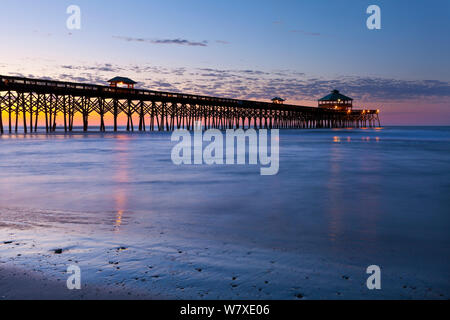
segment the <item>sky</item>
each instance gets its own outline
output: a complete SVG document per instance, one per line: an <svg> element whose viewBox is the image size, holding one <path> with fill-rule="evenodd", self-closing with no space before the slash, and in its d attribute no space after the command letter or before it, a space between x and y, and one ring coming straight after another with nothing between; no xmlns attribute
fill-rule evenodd
<svg viewBox="0 0 450 320"><path fill-rule="evenodd" d="M355 99L356 107L380 109L382 122L386 125L450 125L450 0L413 1L399 0L277 0L220 1L216 0L131 0L127 1L81 0L0 0L0 74L100 84L115 76L125 76L137 81L139 88L267 101L276 95L285 98L287 103L316 106L318 99L335 89ZM369 16L366 11L370 5L378 5L381 10L381 30L369 30L365 24ZM66 11L70 5L77 5L81 11L81 29L67 29L66 22L70 15Z"/></svg>

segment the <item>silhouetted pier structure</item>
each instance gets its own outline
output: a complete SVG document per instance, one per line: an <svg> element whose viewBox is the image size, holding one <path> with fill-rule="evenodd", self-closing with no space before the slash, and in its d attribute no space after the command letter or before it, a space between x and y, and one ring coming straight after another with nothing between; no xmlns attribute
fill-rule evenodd
<svg viewBox="0 0 450 320"><path fill-rule="evenodd" d="M118 131L118 116L123 113L127 118L127 131L134 131L133 117L139 119L138 131L170 131L178 128L193 129L195 121L202 121L205 128L229 129L236 128L299 128L331 128L374 127L379 124L378 110L363 110L324 108L319 108L285 104L279 100L272 103L176 93L107 86L5 76L0 76L0 134L17 132L21 127L24 133L36 132L39 121L45 122L46 133L56 131L57 123L63 123L64 132L72 131L74 127L74 119L76 114L82 115L83 131L88 131L89 117L96 113L100 119L99 131L106 132L105 119L106 115L112 115L114 123L113 130Z"/></svg>

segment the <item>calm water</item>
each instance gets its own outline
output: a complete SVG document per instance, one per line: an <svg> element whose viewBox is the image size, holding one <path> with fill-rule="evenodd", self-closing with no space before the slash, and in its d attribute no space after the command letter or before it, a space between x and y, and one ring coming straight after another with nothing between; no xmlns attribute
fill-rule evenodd
<svg viewBox="0 0 450 320"><path fill-rule="evenodd" d="M260 176L258 166L174 166L169 156L173 145L168 133L138 134L0 135L0 241L16 241L12 244L0 245L0 265L32 268L61 278L70 260L77 262L83 270L84 281L142 289L165 297L188 298L294 298L299 293L308 298L450 298L450 127L389 127L376 130L309 130L280 132L280 170L277 176ZM367 290L365 269L373 263L382 267L382 290L375 292ZM51 249L64 248L63 255L53 255Z"/></svg>

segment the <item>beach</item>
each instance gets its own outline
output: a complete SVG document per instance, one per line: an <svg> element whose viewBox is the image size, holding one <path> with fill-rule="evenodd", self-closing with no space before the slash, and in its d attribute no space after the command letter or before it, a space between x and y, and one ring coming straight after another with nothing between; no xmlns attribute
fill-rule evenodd
<svg viewBox="0 0 450 320"><path fill-rule="evenodd" d="M280 130L280 168L276 176L260 176L260 166L244 165L214 166L203 165L179 166L172 163L170 133L62 133L0 136L0 299L376 299L448 299L450 295L450 218L448 214L450 186L450 127L386 127L369 129ZM382 290L368 290L366 267L379 265L382 273ZM67 290L67 267L77 265L81 271L81 290Z"/></svg>

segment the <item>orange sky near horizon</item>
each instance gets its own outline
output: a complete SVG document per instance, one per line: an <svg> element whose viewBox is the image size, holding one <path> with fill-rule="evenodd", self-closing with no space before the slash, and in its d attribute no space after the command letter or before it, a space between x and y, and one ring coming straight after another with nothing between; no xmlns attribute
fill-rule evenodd
<svg viewBox="0 0 450 320"><path fill-rule="evenodd" d="M362 105L356 101L354 109L380 109L380 118L382 125L448 125L450 122L450 115L447 114L447 106L440 104L433 103L422 105L418 105L415 101L401 103L395 102L382 104L374 103L369 103ZM89 115L89 128L100 127L100 116L94 112ZM114 120L112 113L107 113L104 119L106 126L113 126ZM124 126L127 124L127 116L122 112L118 117L118 126ZM80 113L75 113L74 126L83 126L82 116ZM64 126L64 118L62 113L57 113L56 123L58 127ZM8 126L9 120L9 116L7 112L3 110L2 118L4 129ZM314 102L308 101L300 101L298 102L288 101L289 103L301 105L314 106ZM42 127L45 126L45 117L44 113L40 113L38 119L38 126ZM133 124L136 131L139 124L139 115L135 114L133 117ZM23 127L23 115L19 113L18 123L19 127ZM437 123L435 113L442 113L441 121ZM145 116L146 126L148 126L150 121L150 115ZM15 114L12 114L12 126L15 127ZM30 118L28 113L26 120L28 127ZM422 110L428 110L424 113ZM414 108L410 107L414 104Z"/></svg>

